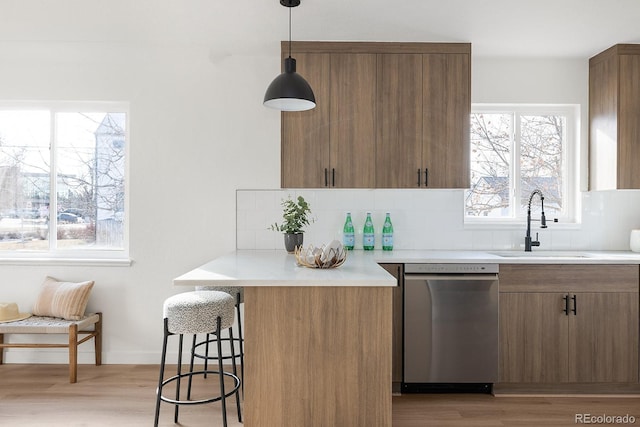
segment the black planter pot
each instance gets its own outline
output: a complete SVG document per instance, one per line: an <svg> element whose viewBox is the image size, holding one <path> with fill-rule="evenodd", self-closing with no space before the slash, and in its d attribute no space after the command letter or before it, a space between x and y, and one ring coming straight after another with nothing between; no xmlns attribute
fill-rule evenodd
<svg viewBox="0 0 640 427"><path fill-rule="evenodd" d="M296 247L300 247L303 245L303 241L304 233L293 233L295 234L285 233L284 236L284 240L285 248L289 253L293 253Z"/></svg>

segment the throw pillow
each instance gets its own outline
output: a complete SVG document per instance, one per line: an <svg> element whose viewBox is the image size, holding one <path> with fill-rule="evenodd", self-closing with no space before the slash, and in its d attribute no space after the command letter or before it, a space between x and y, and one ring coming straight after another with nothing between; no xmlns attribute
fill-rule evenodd
<svg viewBox="0 0 640 427"><path fill-rule="evenodd" d="M77 283L69 282L62 282L50 277L46 277L39 294L33 309L33 314L39 316L45 316L62 318L66 320L80 320L84 316L90 293L95 282L89 281Z"/></svg>

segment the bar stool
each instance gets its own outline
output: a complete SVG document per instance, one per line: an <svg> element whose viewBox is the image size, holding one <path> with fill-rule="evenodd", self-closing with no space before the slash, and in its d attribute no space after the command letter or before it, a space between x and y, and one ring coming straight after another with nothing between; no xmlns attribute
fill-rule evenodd
<svg viewBox="0 0 640 427"><path fill-rule="evenodd" d="M196 286L195 291L211 291L224 292L230 294L235 300L235 304L237 317L239 338L222 338L223 341L229 341L230 346L234 346L236 341L239 343L239 354L234 356L240 358L240 368L242 380L242 390L244 385L244 358L242 320L240 308L240 304L244 303L244 287L220 286ZM217 358L219 356L209 356L209 343L216 341L211 339L208 333L204 341L196 343L196 336L193 337L192 352L192 365L194 357L204 359L204 369L207 370L208 360ZM205 351L204 355L196 352L196 348L205 345ZM223 356L223 359L228 359L232 356Z"/></svg>
<svg viewBox="0 0 640 427"><path fill-rule="evenodd" d="M241 382L237 375L234 351L232 347L233 373L225 372L223 368L223 358L218 358L218 371L211 371L206 369L199 371L194 371L192 364L188 372L182 373L182 358L183 334L194 334L203 333L216 335L216 339L218 354L222 354L222 345L221 332L225 329L229 330L230 339L233 339L232 327L234 320L234 299L228 293L211 291L196 291L178 294L166 299L163 306L164 326L164 333L161 363L158 385L154 427L158 425L160 406L161 401L174 404L174 422L178 424L178 413L180 405L191 405L209 403L220 401L222 405L223 425L227 427L226 404L226 398L235 394L239 422L242 422L239 393ZM191 380L194 375L218 374L220 381L220 388L219 395L211 398L196 400L190 400L191 388ZM165 380L164 375L168 338L172 335L179 335L177 374ZM162 395L163 387L172 382L176 382L176 395L174 399ZM189 377L187 400L180 400L180 386L181 378ZM233 378L233 388L226 393L224 381L225 376Z"/></svg>

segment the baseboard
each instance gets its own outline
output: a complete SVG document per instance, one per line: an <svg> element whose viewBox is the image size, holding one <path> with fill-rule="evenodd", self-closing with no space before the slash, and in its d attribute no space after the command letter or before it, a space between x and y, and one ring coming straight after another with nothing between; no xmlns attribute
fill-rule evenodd
<svg viewBox="0 0 640 427"><path fill-rule="evenodd" d="M576 395L583 396L587 395L610 396L622 396L635 397L640 396L640 383L567 383L545 384L523 384L499 383L494 385L493 392L495 396L566 396Z"/></svg>

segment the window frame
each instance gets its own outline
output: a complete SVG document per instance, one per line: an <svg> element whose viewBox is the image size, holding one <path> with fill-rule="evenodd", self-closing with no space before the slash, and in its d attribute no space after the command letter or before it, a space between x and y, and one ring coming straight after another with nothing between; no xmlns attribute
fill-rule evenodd
<svg viewBox="0 0 640 427"><path fill-rule="evenodd" d="M130 112L129 103L125 101L14 101L0 100L0 110L28 111L35 110L47 110L51 116L50 129L50 181L49 194L56 196L49 199L49 212L57 212L57 151L56 125L55 116L60 113L94 112L117 113L126 113L124 160L124 197L123 248L84 249L82 248L64 249L57 248L55 243L58 239L50 240L48 250L44 251L17 250L11 251L0 251L0 265L91 265L98 266L107 265L122 266L131 264L129 248L130 184ZM56 235L57 225L57 215L50 215L49 222L49 235Z"/></svg>
<svg viewBox="0 0 640 427"><path fill-rule="evenodd" d="M547 214L547 219L552 221L556 217L563 228L571 228L580 224L580 214L579 182L578 175L580 168L580 104L525 104L503 103L473 103L470 114L513 114L512 145L510 152L509 190L510 204L513 212L511 216L500 217L466 216L466 200L469 189L465 191L465 201L463 217L465 226L486 226L511 228L515 226L520 227L526 223L526 210L520 209L518 199L521 189L520 141L521 131L521 116L532 115L561 115L566 117L566 122L563 152L563 190L564 194L562 214L557 216Z"/></svg>

